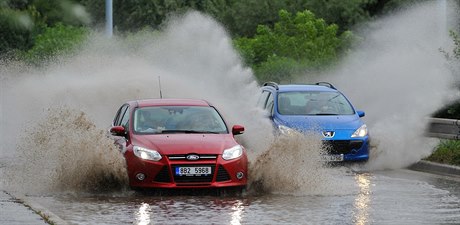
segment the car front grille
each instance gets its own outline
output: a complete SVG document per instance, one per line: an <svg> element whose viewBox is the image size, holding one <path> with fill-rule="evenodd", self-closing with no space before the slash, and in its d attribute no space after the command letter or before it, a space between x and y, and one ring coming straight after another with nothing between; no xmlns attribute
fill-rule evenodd
<svg viewBox="0 0 460 225"><path fill-rule="evenodd" d="M174 181L177 183L186 183L205 182L212 182L213 177L215 172L215 165L213 164L195 164L191 165L188 164L184 165L172 165L171 167L173 171L174 177ZM179 176L175 175L176 168L179 167L195 167L193 166L197 166L201 167L205 166L207 167L211 167L211 174L207 175L191 176L185 176L187 175Z"/></svg>
<svg viewBox="0 0 460 225"><path fill-rule="evenodd" d="M207 160L213 160L217 159L217 155L213 154L195 154L199 156L199 159L194 161ZM169 155L167 156L169 160L187 160L187 155L189 154L176 154L174 155Z"/></svg>
<svg viewBox="0 0 460 225"><path fill-rule="evenodd" d="M356 151L360 149L363 143L363 141L359 141L341 140L333 140L331 141L323 141L323 149L329 154L347 154L352 153L352 149Z"/></svg>

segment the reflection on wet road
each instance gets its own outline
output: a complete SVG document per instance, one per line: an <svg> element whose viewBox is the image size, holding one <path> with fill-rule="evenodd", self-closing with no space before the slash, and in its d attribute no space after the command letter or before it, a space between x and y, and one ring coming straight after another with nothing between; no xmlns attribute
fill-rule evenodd
<svg viewBox="0 0 460 225"><path fill-rule="evenodd" d="M405 170L397 170L367 173L351 174L346 177L354 181L356 189L342 194L321 195L297 194L272 194L248 195L241 197L193 196L156 196L142 195L129 191L120 193L102 194L63 194L48 196L32 197L39 203L46 206L57 215L73 224L206 224L357 224L429 224L460 223L460 179L447 179L443 177Z"/></svg>
<svg viewBox="0 0 460 225"><path fill-rule="evenodd" d="M354 208L356 210L352 213L354 214L353 223L357 225L361 225L368 224L369 213L368 211L370 200L370 187L371 181L370 183L369 175L365 174L357 174L355 177L356 182L358 187L359 187L359 192L354 202Z"/></svg>

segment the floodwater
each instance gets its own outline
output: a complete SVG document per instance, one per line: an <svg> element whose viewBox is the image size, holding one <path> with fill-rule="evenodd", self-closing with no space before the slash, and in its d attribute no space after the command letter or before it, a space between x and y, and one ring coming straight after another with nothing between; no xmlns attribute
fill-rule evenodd
<svg viewBox="0 0 460 225"><path fill-rule="evenodd" d="M179 195L157 196L137 193L129 191L100 194L91 193L81 194L53 194L49 196L32 196L33 200L47 207L55 214L72 224L254 224L460 224L460 178L451 178L405 170L393 170L369 173L350 173L344 178L353 181L355 185L353 189L343 192L348 194L334 194L312 195L308 193L284 194L267 193L263 194L248 194L241 196L224 197L209 195Z"/></svg>

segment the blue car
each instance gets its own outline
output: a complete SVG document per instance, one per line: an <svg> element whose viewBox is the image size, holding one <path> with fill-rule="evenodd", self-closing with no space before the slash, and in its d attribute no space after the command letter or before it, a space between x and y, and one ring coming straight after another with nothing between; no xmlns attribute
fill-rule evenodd
<svg viewBox="0 0 460 225"><path fill-rule="evenodd" d="M305 132L318 132L322 135L323 147L327 154L324 155L324 159L328 161L367 161L369 158L369 138L367 126L361 119L366 114L362 111L357 111L346 97L331 84L326 82L321 82L309 85L299 84L280 85L273 82L268 82L263 85L262 92L258 101L258 106L266 109L277 130L282 134L287 134L294 131Z"/></svg>

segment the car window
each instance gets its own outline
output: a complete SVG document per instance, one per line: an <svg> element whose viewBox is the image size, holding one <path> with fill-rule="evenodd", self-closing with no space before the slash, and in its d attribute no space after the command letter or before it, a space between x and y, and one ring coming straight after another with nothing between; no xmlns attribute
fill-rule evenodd
<svg viewBox="0 0 460 225"><path fill-rule="evenodd" d="M125 112L122 117L120 124L120 126L126 127L125 128L127 131L129 127L129 125L128 127L129 119L129 106L127 106Z"/></svg>
<svg viewBox="0 0 460 225"><path fill-rule="evenodd" d="M144 107L136 109L134 113L134 117L133 121L134 131L138 133L158 134L161 133L228 133L227 128L222 118L215 108L206 106L156 106L154 107Z"/></svg>
<svg viewBox="0 0 460 225"><path fill-rule="evenodd" d="M348 101L340 92L336 92L306 91L299 91L297 92L285 92L279 93L278 98L278 113L286 115L349 115L354 114L354 109Z"/></svg>
<svg viewBox="0 0 460 225"><path fill-rule="evenodd" d="M121 125L121 121L128 107L128 105L123 105L118 111L114 119L113 124L115 126L119 126Z"/></svg>
<svg viewBox="0 0 460 225"><path fill-rule="evenodd" d="M270 93L269 91L263 91L260 96L258 100L257 105L258 107L266 109L265 108L267 102L267 99Z"/></svg>

